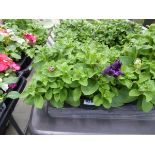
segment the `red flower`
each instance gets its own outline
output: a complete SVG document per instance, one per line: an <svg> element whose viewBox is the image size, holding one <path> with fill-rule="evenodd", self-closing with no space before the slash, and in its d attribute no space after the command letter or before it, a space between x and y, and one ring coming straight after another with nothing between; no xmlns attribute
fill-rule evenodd
<svg viewBox="0 0 155 155"><path fill-rule="evenodd" d="M6 55L4 54L0 54L0 72L6 71L7 69L11 68L15 71L20 70L20 66L14 62L13 61L13 60Z"/></svg>
<svg viewBox="0 0 155 155"><path fill-rule="evenodd" d="M30 45L32 45L36 43L37 39L38 38L30 33L25 33L24 36L23 36L25 40L27 40Z"/></svg>
<svg viewBox="0 0 155 155"><path fill-rule="evenodd" d="M6 70L10 67L13 62L12 59L10 59L7 55L3 54L0 54L0 72L2 72Z"/></svg>
<svg viewBox="0 0 155 155"><path fill-rule="evenodd" d="M16 83L11 83L13 84L9 84L8 86L10 89L14 89L17 85Z"/></svg>

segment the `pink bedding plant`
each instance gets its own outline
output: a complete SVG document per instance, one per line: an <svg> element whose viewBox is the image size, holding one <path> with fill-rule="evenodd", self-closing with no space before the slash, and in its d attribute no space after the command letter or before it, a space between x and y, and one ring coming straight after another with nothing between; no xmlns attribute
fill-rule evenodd
<svg viewBox="0 0 155 155"><path fill-rule="evenodd" d="M37 37L31 33L25 33L23 36L23 38L27 41L29 45L34 45L36 42L37 41Z"/></svg>
<svg viewBox="0 0 155 155"><path fill-rule="evenodd" d="M5 54L2 54L1 52L0 57L0 72L3 72L10 68L11 69L14 71L19 71L20 70L20 66L14 62L12 62L14 61Z"/></svg>
<svg viewBox="0 0 155 155"><path fill-rule="evenodd" d="M7 29L3 28L0 27L0 35L4 37L9 37L12 41L16 41L16 42L21 44L25 42L25 40L15 35L15 34L11 29Z"/></svg>
<svg viewBox="0 0 155 155"><path fill-rule="evenodd" d="M17 86L18 77L16 76L15 72L19 70L20 70L20 66L14 62L12 62L14 61L5 54L0 53L0 106L2 105L3 101L7 98L9 98L14 99L19 98L19 94L18 92L14 90Z"/></svg>
<svg viewBox="0 0 155 155"><path fill-rule="evenodd" d="M0 43L2 44L0 52L6 54L11 58L17 61L21 59L22 52L29 56L29 51L30 51L32 47L33 49L32 45L36 44L37 40L37 38L34 34L26 32L19 34L23 36L21 36L19 37L13 30L9 29L4 26L0 26L0 36L1 38ZM13 65L16 67L16 66L14 63Z"/></svg>
<svg viewBox="0 0 155 155"><path fill-rule="evenodd" d="M0 53L0 73L2 74L9 70L13 70L11 71L15 72L20 70L20 66L14 62L12 62L14 61L5 54ZM2 85L1 88L2 90L6 92L9 88L12 89L14 89L17 85L16 83L6 84L6 83ZM4 79L0 78L0 82L3 82L3 80ZM7 77L7 74L5 74L5 77ZM9 74L8 74L9 76L11 75Z"/></svg>
<svg viewBox="0 0 155 155"><path fill-rule="evenodd" d="M6 29L4 29L0 28L0 35L4 36L8 36L9 34Z"/></svg>

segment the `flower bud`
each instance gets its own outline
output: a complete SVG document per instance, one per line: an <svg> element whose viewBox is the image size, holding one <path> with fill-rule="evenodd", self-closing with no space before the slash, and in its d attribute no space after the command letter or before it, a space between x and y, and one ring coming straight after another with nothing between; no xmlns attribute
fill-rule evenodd
<svg viewBox="0 0 155 155"><path fill-rule="evenodd" d="M56 69L52 66L51 66L47 69L52 72Z"/></svg>
<svg viewBox="0 0 155 155"><path fill-rule="evenodd" d="M137 58L134 63L134 65L137 69L141 68L142 63L141 60L142 59Z"/></svg>

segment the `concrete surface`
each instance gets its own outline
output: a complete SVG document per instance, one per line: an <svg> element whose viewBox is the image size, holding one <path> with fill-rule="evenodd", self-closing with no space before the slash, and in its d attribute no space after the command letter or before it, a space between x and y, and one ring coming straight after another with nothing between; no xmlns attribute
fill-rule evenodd
<svg viewBox="0 0 155 155"><path fill-rule="evenodd" d="M24 131L26 127L30 116L31 108L32 106L31 105L27 105L22 99L20 99L17 104L13 112L14 119L15 119L17 123L23 132L24 132ZM6 135L17 135L17 133L11 124L10 124L7 130ZM28 83L31 79L33 74L33 70L27 80L27 85Z"/></svg>
<svg viewBox="0 0 155 155"><path fill-rule="evenodd" d="M31 106L26 104L21 100L20 99L16 106L15 111L14 109L13 115L16 121L22 130L23 131L24 131L28 122L30 114L31 108ZM7 130L6 135L17 135L16 131L15 130L12 126L11 124Z"/></svg>

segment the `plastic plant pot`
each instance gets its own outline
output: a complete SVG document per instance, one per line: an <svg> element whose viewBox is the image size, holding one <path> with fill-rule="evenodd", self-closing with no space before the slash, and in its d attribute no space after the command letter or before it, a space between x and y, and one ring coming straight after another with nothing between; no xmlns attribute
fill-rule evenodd
<svg viewBox="0 0 155 155"><path fill-rule="evenodd" d="M6 108L5 106L5 111L4 109L2 114L1 112L0 123L0 134L4 134L5 131L8 123L9 118L12 113L13 112L16 105L19 99L11 99L7 98L6 101L5 99L3 104L5 104ZM18 91L20 94L24 89L25 87L27 82L25 78L24 77L20 77L18 83L17 81L17 86L14 90Z"/></svg>
<svg viewBox="0 0 155 155"><path fill-rule="evenodd" d="M155 19L145 19L143 25L143 26L147 27L148 25L155 24Z"/></svg>

